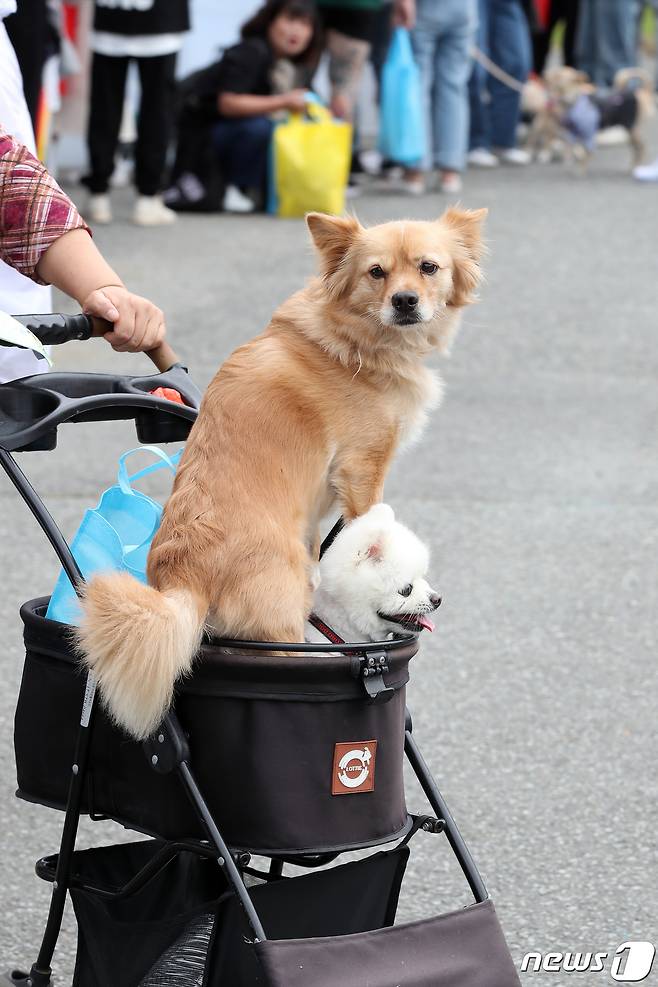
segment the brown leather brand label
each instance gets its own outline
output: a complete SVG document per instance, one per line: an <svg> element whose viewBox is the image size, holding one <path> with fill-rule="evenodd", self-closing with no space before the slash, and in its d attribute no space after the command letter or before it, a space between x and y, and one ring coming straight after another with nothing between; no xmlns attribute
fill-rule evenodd
<svg viewBox="0 0 658 987"><path fill-rule="evenodd" d="M354 794L373 791L375 787L375 768L377 744L376 740L342 743L336 743L333 762L332 785L332 795Z"/></svg>

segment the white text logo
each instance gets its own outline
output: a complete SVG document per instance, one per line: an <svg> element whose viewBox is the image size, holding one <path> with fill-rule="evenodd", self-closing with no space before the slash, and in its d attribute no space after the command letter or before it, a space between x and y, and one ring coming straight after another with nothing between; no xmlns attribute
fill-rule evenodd
<svg viewBox="0 0 658 987"><path fill-rule="evenodd" d="M606 968L606 961L611 955L607 952L551 952L543 954L536 951L526 953L521 963L521 972L603 972ZM640 983L648 977L652 970L656 952L655 946L649 941L626 941L618 947L612 957L610 969L610 975L614 981L622 983Z"/></svg>

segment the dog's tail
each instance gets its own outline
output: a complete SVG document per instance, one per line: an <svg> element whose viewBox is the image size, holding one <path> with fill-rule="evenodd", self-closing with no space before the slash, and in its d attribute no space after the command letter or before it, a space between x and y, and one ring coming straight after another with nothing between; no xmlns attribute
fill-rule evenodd
<svg viewBox="0 0 658 987"><path fill-rule="evenodd" d="M618 70L613 81L613 88L617 91L623 93L634 92L645 116L652 116L655 112L655 90L652 78L646 70L640 67L631 67Z"/></svg>
<svg viewBox="0 0 658 987"><path fill-rule="evenodd" d="M96 677L101 698L113 719L137 739L144 739L155 729L170 705L176 680L190 671L194 657L200 645L208 604L188 589L178 589L162 592L142 584L126 573L111 573L94 576L87 586L82 601L83 619L76 633L76 642L83 660Z"/></svg>

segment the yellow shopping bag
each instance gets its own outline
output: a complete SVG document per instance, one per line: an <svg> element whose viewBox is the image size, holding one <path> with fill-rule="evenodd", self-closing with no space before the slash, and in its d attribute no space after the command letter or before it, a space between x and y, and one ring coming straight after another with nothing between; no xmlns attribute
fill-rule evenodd
<svg viewBox="0 0 658 987"><path fill-rule="evenodd" d="M340 215L345 209L345 191L349 174L352 143L352 128L350 124L334 119L328 109L315 102L308 102L305 114L291 114L288 119L275 127L272 140L270 195L269 211L286 218L300 217L311 210Z"/></svg>

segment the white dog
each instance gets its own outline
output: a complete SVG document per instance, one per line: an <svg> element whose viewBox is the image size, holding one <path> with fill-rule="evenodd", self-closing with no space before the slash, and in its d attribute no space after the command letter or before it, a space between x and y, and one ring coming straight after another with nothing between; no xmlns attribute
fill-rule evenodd
<svg viewBox="0 0 658 987"><path fill-rule="evenodd" d="M425 579L429 561L428 549L409 529L395 520L393 509L387 504L378 504L344 527L324 554L319 566L320 583L314 595L313 612L344 642L373 641L424 629L433 630L434 626L428 615L437 610L441 600ZM305 637L311 643L327 643L327 637L307 621Z"/></svg>

